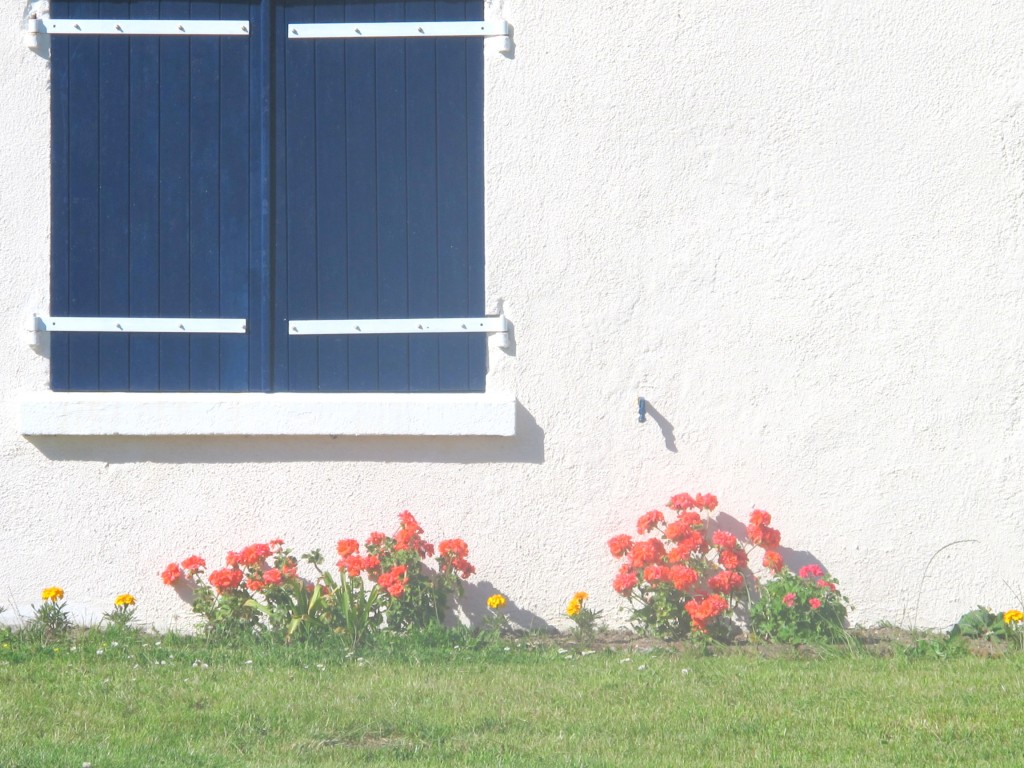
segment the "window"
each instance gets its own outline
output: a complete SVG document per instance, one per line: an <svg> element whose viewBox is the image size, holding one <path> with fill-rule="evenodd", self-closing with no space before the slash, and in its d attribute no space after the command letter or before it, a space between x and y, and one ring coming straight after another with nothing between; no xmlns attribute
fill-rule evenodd
<svg viewBox="0 0 1024 768"><path fill-rule="evenodd" d="M54 327L51 342L51 387L60 391L187 392L471 392L484 390L486 347L483 333L295 335L296 320L479 317L484 314L483 237L483 47L481 37L310 39L289 33L289 24L344 22L454 21L483 19L482 0L107 0L100 2L53 0L52 19L240 21L246 33L56 34L52 37L52 224L51 315L61 317L121 319L166 318L177 327L151 332L70 332Z"/></svg>

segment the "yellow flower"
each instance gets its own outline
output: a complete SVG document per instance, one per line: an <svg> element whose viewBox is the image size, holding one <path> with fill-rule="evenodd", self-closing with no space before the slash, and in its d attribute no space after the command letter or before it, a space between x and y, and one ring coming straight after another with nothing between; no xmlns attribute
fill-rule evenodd
<svg viewBox="0 0 1024 768"><path fill-rule="evenodd" d="M582 608L582 601L578 600L574 598L569 603L566 609L566 614L571 617L577 616Z"/></svg>
<svg viewBox="0 0 1024 768"><path fill-rule="evenodd" d="M1018 623L1024 621L1024 612L1017 610L1009 610L1004 613L1003 618L1005 624Z"/></svg>
<svg viewBox="0 0 1024 768"><path fill-rule="evenodd" d="M573 600L576 601L581 602L589 598L588 593L581 591L573 595Z"/></svg>
<svg viewBox="0 0 1024 768"><path fill-rule="evenodd" d="M56 602L64 597L64 591L59 587L54 586L44 589L42 592L42 599L45 601Z"/></svg>
<svg viewBox="0 0 1024 768"><path fill-rule="evenodd" d="M487 603L489 608L496 611L499 610L505 606L507 602L506 598L500 594L494 594L488 598Z"/></svg>
<svg viewBox="0 0 1024 768"><path fill-rule="evenodd" d="M116 596L114 603L116 607L125 607L135 605L136 601L133 595L127 593Z"/></svg>

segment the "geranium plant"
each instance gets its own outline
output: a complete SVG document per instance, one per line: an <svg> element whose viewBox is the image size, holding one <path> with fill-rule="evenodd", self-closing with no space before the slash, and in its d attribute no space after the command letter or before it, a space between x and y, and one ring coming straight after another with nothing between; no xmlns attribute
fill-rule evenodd
<svg viewBox="0 0 1024 768"><path fill-rule="evenodd" d="M726 639L734 630L733 617L737 608L748 603L754 577L748 567L751 554L757 549L763 550L762 565L775 573L784 567L778 549L780 533L769 526L772 517L763 511L754 510L747 531L749 543L740 542L735 535L716 526L713 515L719 503L715 495L682 493L672 497L667 504L669 514L655 508L639 517L636 528L639 539L625 533L614 537L608 543L612 556L624 560L613 582L613 588L631 602L632 622L636 629L668 639L683 638L695 630L703 637Z"/></svg>
<svg viewBox="0 0 1024 768"><path fill-rule="evenodd" d="M810 564L801 568L796 575L786 568L776 577L762 586L759 601L752 607L750 617L751 630L763 638L785 643L803 643L836 642L846 636L845 626L848 602L838 589L837 579L827 575L818 564Z"/></svg>
<svg viewBox="0 0 1024 768"><path fill-rule="evenodd" d="M190 592L193 611L203 616L208 633L219 635L269 633L291 641L338 634L351 648L361 644L368 633L384 625L396 631L440 622L452 596L461 591L462 581L475 571L468 561L468 547L460 538L439 543L436 571L425 561L434 554L434 546L422 538L423 530L409 512L401 513L399 530L392 537L376 531L365 541L365 555L356 539L343 539L337 542L337 576L324 565L324 557L318 549L297 558L281 539L251 545L227 555L225 567L207 572L205 559L195 555L170 565L160 574L167 585L185 585ZM311 572L300 576L299 561L307 563Z"/></svg>

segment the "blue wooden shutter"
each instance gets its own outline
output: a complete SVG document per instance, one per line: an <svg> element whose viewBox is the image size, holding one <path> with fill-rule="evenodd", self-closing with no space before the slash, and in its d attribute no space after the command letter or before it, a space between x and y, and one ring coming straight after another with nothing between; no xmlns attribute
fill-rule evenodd
<svg viewBox="0 0 1024 768"><path fill-rule="evenodd" d="M250 289L258 296L259 250L260 161L260 84L254 75L264 54L247 35L230 37L55 35L52 39L52 198L51 313L58 316L248 318L249 331L246 335L54 333L51 348L51 383L54 390L175 391L237 391L262 388L266 353L259 345L259 312L250 312ZM147 0L90 2L54 0L52 18L167 19L251 19L254 4L246 0Z"/></svg>
<svg viewBox="0 0 1024 768"><path fill-rule="evenodd" d="M483 46L481 38L292 40L287 35L288 23L451 20L482 19L482 0L408 0L404 3L367 0L292 0L278 4L275 19L275 231L273 265L274 389L298 391L481 391L484 387L487 348L482 334L339 336L288 336L288 319L353 319L480 316L484 313L483 234Z"/></svg>
<svg viewBox="0 0 1024 768"><path fill-rule="evenodd" d="M54 390L167 391L482 391L486 373L486 344L482 334L381 335L353 338L288 336L289 319L346 319L483 316L483 46L481 38L288 41L286 24L304 21L453 21L482 18L482 0L130 0L54 0L53 18L249 19L251 36L226 37L70 35L52 37L52 213L51 312L54 316L247 318L246 335L53 333L51 379Z"/></svg>

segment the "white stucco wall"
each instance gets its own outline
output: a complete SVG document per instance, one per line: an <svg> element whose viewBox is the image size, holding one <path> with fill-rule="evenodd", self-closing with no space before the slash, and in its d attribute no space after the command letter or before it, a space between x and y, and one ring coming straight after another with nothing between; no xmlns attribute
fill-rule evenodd
<svg viewBox="0 0 1024 768"><path fill-rule="evenodd" d="M61 584L78 610L98 616L119 591L135 592L145 621L185 621L189 611L156 576L166 562L196 552L208 556L279 535L302 550L393 525L399 510L412 509L431 537L464 536L486 592L505 591L521 612L557 623L567 596L582 588L613 618L623 606L609 586L615 567L604 542L675 491L714 491L725 511L743 519L754 505L772 511L786 546L829 567L855 605L857 622L913 622L922 572L931 555L950 542L973 538L936 556L921 594L920 626L943 626L979 603L1009 608L1024 585L1022 372L1024 153L1024 6L1018 3L907 0L641 3L623 0L563 4L505 0L494 7L515 26L515 56L487 59L487 259L489 299L501 298L516 331L513 354L493 353L488 389L514 393L521 405L516 437L24 437L17 429L18 399L46 389L48 362L26 346L25 314L48 306L48 74L46 62L20 44L21 3L0 3L0 325L0 462L0 603L27 605L50 583ZM652 405L647 424L637 423L637 396Z"/></svg>

